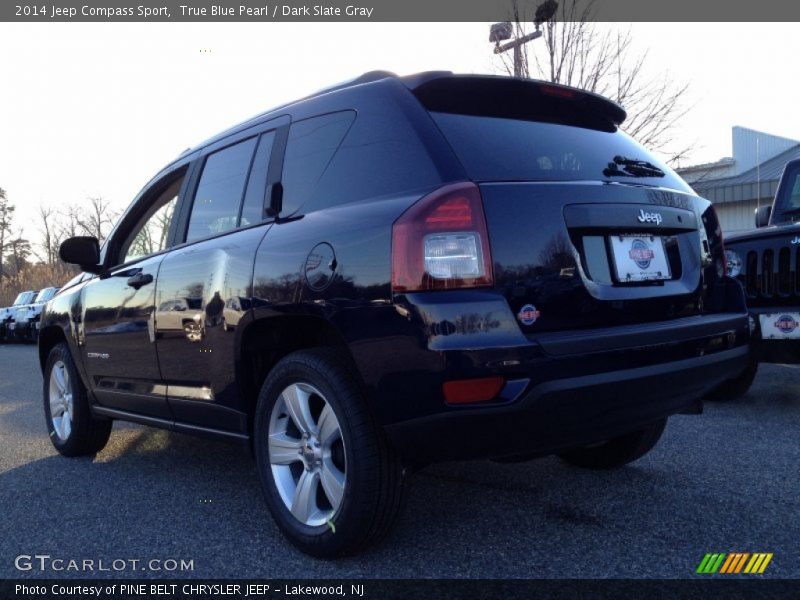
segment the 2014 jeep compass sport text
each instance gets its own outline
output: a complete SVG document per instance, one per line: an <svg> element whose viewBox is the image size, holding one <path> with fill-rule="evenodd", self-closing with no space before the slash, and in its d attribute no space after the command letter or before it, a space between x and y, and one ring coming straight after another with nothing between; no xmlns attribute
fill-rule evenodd
<svg viewBox="0 0 800 600"><path fill-rule="evenodd" d="M486 458L516 461L554 453L583 468L614 468L638 459L656 444L670 414L698 412L702 396L747 366L749 327L741 285L727 276L721 232L713 209L675 174L619 129L625 110L606 99L574 89L529 80L432 72L402 78L378 71L273 110L229 130L188 151L160 172L131 204L102 248L94 238L73 238L62 244L61 257L85 271L49 302L41 320L39 350L44 376L44 408L52 442L67 457L98 452L107 443L113 418L252 444L267 505L281 529L300 549L319 557L358 551L387 532L397 515L411 468L449 459Z"/></svg>

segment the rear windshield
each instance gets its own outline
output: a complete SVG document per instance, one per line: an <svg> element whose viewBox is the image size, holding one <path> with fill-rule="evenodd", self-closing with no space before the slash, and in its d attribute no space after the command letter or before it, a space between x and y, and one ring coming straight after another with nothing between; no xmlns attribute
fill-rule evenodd
<svg viewBox="0 0 800 600"><path fill-rule="evenodd" d="M686 191L691 190L672 170L623 132L610 132L570 125L486 116L478 116L439 112L431 112L432 116L458 156L471 179L478 181L541 181L599 180L651 185ZM665 172L663 177L605 176L603 172L616 155L648 162Z"/></svg>

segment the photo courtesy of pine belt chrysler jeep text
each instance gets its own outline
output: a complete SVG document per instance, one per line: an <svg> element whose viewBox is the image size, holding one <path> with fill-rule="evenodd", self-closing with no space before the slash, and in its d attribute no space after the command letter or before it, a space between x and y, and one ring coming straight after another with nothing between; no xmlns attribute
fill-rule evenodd
<svg viewBox="0 0 800 600"><path fill-rule="evenodd" d="M101 249L94 238L71 238L61 246L61 257L84 271L49 302L41 318L39 350L44 377L44 408L53 445L67 457L95 453L105 447L114 418L252 445L266 502L283 533L307 554L329 557L355 552L385 535L397 517L410 472L434 461L479 458L518 461L555 453L571 464L600 469L619 467L644 455L657 443L670 414L700 412L700 398L747 367L750 331L741 284L727 276L721 233L715 211L667 167L619 129L626 112L607 99L575 89L530 80L433 72L404 77L376 71L253 118L187 151L157 174L130 205Z"/></svg>

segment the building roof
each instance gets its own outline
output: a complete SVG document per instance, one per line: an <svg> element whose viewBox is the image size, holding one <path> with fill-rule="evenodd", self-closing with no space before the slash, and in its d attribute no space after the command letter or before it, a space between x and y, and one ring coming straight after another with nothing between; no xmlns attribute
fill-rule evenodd
<svg viewBox="0 0 800 600"><path fill-rule="evenodd" d="M800 144L797 144L756 166L738 175L719 178L697 179L690 184L696 192L713 202L732 202L773 197L786 163L793 159L800 158ZM760 183L760 193L757 191Z"/></svg>
<svg viewBox="0 0 800 600"><path fill-rule="evenodd" d="M696 181L692 184L698 189L705 189L709 187L714 187L722 185L734 185L744 183L756 183L759 179L762 181L775 180L779 180L787 162L796 158L800 158L800 144L798 144L761 163L760 167L754 167L738 175L715 179L710 178Z"/></svg>
<svg viewBox="0 0 800 600"><path fill-rule="evenodd" d="M674 170L680 174L697 171L711 169L716 169L722 167L726 167L735 164L735 161L733 157L725 157L713 162L678 167Z"/></svg>

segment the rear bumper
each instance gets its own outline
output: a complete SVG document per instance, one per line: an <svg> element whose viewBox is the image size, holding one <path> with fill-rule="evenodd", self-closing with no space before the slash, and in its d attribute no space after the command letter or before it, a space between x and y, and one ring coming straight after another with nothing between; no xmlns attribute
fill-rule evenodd
<svg viewBox="0 0 800 600"><path fill-rule="evenodd" d="M406 457L425 462L511 456L525 454L546 454L571 447L602 441L633 430L686 409L723 381L741 372L747 365L749 351L746 344L712 354L676 361L604 373L548 381L532 385L513 404L442 413L387 426L386 430L390 440Z"/></svg>
<svg viewBox="0 0 800 600"><path fill-rule="evenodd" d="M387 307L374 325L394 332L351 345L355 361L363 377L374 414L391 441L405 456L422 461L495 457L548 452L604 440L696 406L696 401L724 381L738 375L747 367L750 347L749 316L744 310L600 329L522 335L517 327L503 326L507 306L484 305L477 325L445 330L441 320L427 316L420 327L413 318L396 317L395 307ZM500 376L507 384L498 396L484 403L449 405L443 395L444 382Z"/></svg>

